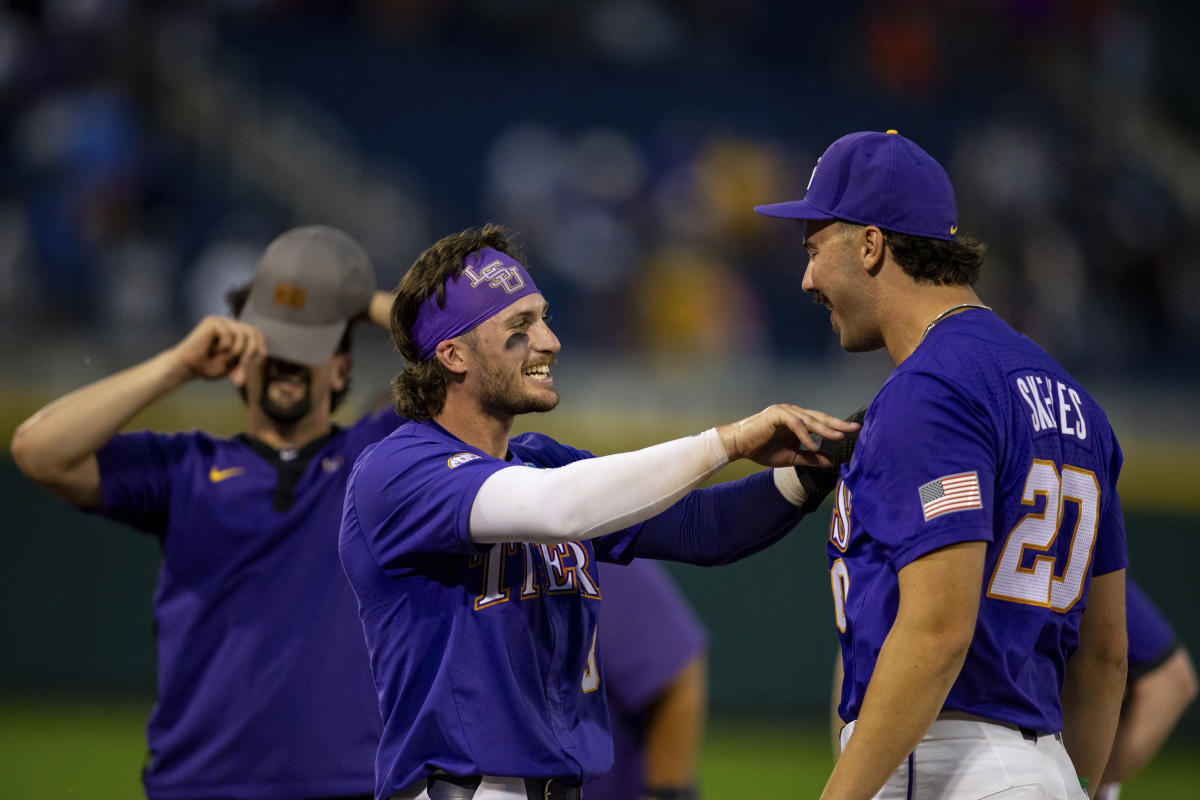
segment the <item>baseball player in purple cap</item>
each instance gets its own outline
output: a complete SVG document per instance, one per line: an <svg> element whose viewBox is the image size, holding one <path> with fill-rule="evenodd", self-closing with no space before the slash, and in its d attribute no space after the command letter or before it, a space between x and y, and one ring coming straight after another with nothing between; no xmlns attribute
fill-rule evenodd
<svg viewBox="0 0 1200 800"><path fill-rule="evenodd" d="M68 501L159 538L163 553L153 610L158 666L157 700L147 722L148 758L142 774L146 794L154 800L293 800L373 795L373 762L381 726L354 598L337 558L337 535L348 470L363 447L392 431L400 421L389 407L345 428L332 424L331 412L346 389L350 373L350 321L366 313L385 328L392 296L375 290L375 274L365 251L340 229L309 225L280 235L263 253L239 319L207 316L177 346L55 401L24 423L13 438L13 458L26 475ZM118 432L136 413L193 379L229 376L247 400L247 432L228 439L193 433Z"/></svg>
<svg viewBox="0 0 1200 800"><path fill-rule="evenodd" d="M944 169L914 142L890 131L853 133L836 141L821 155L802 200L757 207L761 214L802 221L809 259L802 287L829 310L843 349L856 352L886 348L896 367L868 408L853 457L841 470L827 548L844 676L840 707L842 752L822 796L826 798L1079 798L1096 792L1113 740L1126 673L1124 524L1116 484L1123 457L1109 422L1096 401L1044 351L993 314L971 288L982 268L983 244L959 233L954 191Z"/></svg>
<svg viewBox="0 0 1200 800"><path fill-rule="evenodd" d="M384 724L376 762L377 798L578 799L581 783L608 770L613 758L598 643L597 611L603 592L596 560L624 562L636 557L667 558L702 564L725 563L755 552L789 532L816 498L806 492L795 468L828 468L834 461L818 451L813 433L839 440L859 426L797 406L779 405L732 424L638 451L597 458L535 432L508 438L516 415L552 409L559 400L551 373L560 344L548 325L547 304L503 228L491 225L442 238L419 257L402 280L391 313L393 339L408 365L394 381L398 413L411 421L361 454L348 481L339 546L343 565L357 596ZM693 490L727 462L745 457L774 468L735 482Z"/></svg>

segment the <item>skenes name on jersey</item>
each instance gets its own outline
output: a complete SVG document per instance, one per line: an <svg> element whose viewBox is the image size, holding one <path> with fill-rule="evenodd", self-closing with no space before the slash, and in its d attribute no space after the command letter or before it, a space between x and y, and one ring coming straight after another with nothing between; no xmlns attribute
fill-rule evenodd
<svg viewBox="0 0 1200 800"><path fill-rule="evenodd" d="M1035 432L1058 431L1062 434L1074 436L1082 441L1087 438L1087 428L1082 407L1082 400L1076 389L1060 380L1053 379L1049 376L1029 373L1015 377L1015 388L1031 411L1031 422Z"/></svg>

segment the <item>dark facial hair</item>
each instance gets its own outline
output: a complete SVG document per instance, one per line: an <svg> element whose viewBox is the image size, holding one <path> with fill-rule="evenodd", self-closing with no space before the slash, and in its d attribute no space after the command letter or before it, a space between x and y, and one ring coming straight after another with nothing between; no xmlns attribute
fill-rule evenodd
<svg viewBox="0 0 1200 800"><path fill-rule="evenodd" d="M272 420L283 425L292 425L307 415L312 406L311 383L311 368L273 358L268 358L263 367L263 381L260 400L260 405L264 413ZM299 400L288 406L277 405L269 395L270 382L274 379L286 378L299 374L304 386L304 394Z"/></svg>

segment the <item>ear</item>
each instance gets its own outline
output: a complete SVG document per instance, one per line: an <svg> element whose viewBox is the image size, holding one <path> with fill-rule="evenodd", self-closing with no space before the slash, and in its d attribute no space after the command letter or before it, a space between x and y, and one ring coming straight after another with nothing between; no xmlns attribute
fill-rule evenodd
<svg viewBox="0 0 1200 800"><path fill-rule="evenodd" d="M339 353L334 356L332 363L332 367L330 379L330 386L333 391L341 391L345 389L348 384L353 365L353 359L350 353Z"/></svg>
<svg viewBox="0 0 1200 800"><path fill-rule="evenodd" d="M863 228L860 243L860 256L864 270L874 275L883 264L886 247L882 230L876 226L870 225Z"/></svg>
<svg viewBox="0 0 1200 800"><path fill-rule="evenodd" d="M468 365L466 349L465 345L456 337L455 339L445 340L439 343L435 350L435 356L448 371L455 374L465 374Z"/></svg>

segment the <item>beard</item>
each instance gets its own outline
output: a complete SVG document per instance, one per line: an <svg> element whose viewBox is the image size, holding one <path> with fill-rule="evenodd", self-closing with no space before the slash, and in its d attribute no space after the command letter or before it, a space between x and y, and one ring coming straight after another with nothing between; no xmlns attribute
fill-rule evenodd
<svg viewBox="0 0 1200 800"><path fill-rule="evenodd" d="M559 401L559 395L555 389L549 388L538 394L534 394L525 386L520 372L515 373L489 365L480 377L480 401L484 408L503 414L514 415L535 412L547 412L556 407Z"/></svg>
<svg viewBox="0 0 1200 800"><path fill-rule="evenodd" d="M263 368L263 382L260 400L260 406L264 414L277 423L284 425L292 425L305 417L312 408L311 368L276 359L268 358ZM290 379L299 376L304 388L304 394L297 399L286 402L278 402L271 396L270 389L273 381Z"/></svg>

